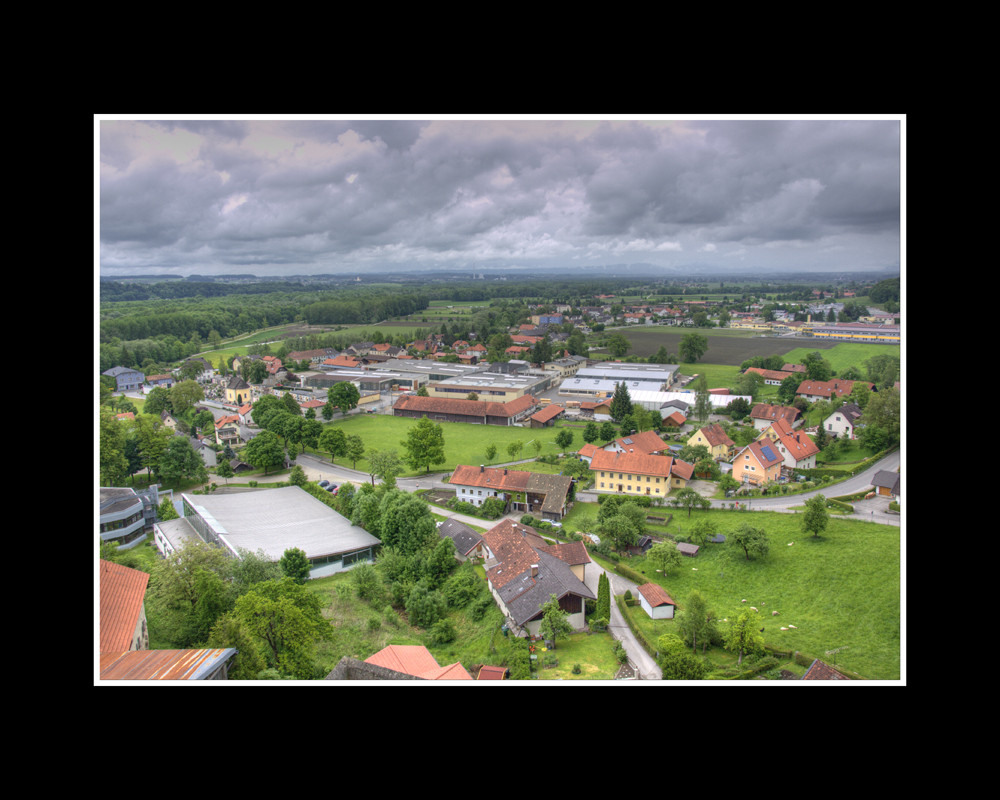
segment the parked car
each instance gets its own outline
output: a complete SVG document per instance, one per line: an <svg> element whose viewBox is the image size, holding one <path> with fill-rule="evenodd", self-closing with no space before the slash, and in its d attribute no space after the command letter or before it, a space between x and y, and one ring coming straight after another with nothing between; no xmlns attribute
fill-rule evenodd
<svg viewBox="0 0 1000 800"><path fill-rule="evenodd" d="M325 487L326 491L327 491L335 494L338 488L337 484L330 483Z"/></svg>
<svg viewBox="0 0 1000 800"><path fill-rule="evenodd" d="M330 485L330 481L326 480L323 480L318 483L319 487L324 488L328 487Z"/></svg>

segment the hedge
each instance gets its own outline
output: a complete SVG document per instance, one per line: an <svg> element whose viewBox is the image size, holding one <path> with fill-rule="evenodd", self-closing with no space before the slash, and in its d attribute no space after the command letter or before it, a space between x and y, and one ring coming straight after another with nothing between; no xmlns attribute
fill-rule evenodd
<svg viewBox="0 0 1000 800"><path fill-rule="evenodd" d="M655 659L657 652L656 647L649 642L642 631L635 626L627 610L623 596L616 595L614 599L633 634L640 645Z"/></svg>

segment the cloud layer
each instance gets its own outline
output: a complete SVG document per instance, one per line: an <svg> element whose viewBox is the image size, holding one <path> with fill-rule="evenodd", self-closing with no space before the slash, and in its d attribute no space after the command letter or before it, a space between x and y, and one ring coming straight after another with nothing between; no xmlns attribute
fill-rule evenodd
<svg viewBox="0 0 1000 800"><path fill-rule="evenodd" d="M408 268L565 267L644 262L665 266L699 263L734 269L877 269L900 264L900 122L896 120L783 121L371 120L99 120L99 194L100 266L102 274L252 272L257 274L359 272Z"/></svg>

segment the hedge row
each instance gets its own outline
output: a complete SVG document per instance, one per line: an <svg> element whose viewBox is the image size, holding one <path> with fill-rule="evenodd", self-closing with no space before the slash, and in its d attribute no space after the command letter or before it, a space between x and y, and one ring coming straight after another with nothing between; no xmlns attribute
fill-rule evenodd
<svg viewBox="0 0 1000 800"><path fill-rule="evenodd" d="M615 595L614 599L627 623L639 643L651 657L656 658L657 652L656 647L649 642L642 631L635 626L627 609L626 603L623 596L619 595Z"/></svg>

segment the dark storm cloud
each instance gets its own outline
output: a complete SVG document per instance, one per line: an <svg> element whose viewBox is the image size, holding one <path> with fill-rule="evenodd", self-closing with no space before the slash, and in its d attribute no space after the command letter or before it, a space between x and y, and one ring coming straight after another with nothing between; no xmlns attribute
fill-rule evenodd
<svg viewBox="0 0 1000 800"><path fill-rule="evenodd" d="M835 250L870 267L898 257L900 132L898 121L679 121L675 122L318 120L234 121L101 121L101 264L106 269L173 267L204 272L242 264L317 271L426 263L463 265L509 258L540 263L600 263L622 259L658 262L711 251L716 259L744 257L749 250L774 262L781 248L810 246L815 254Z"/></svg>

